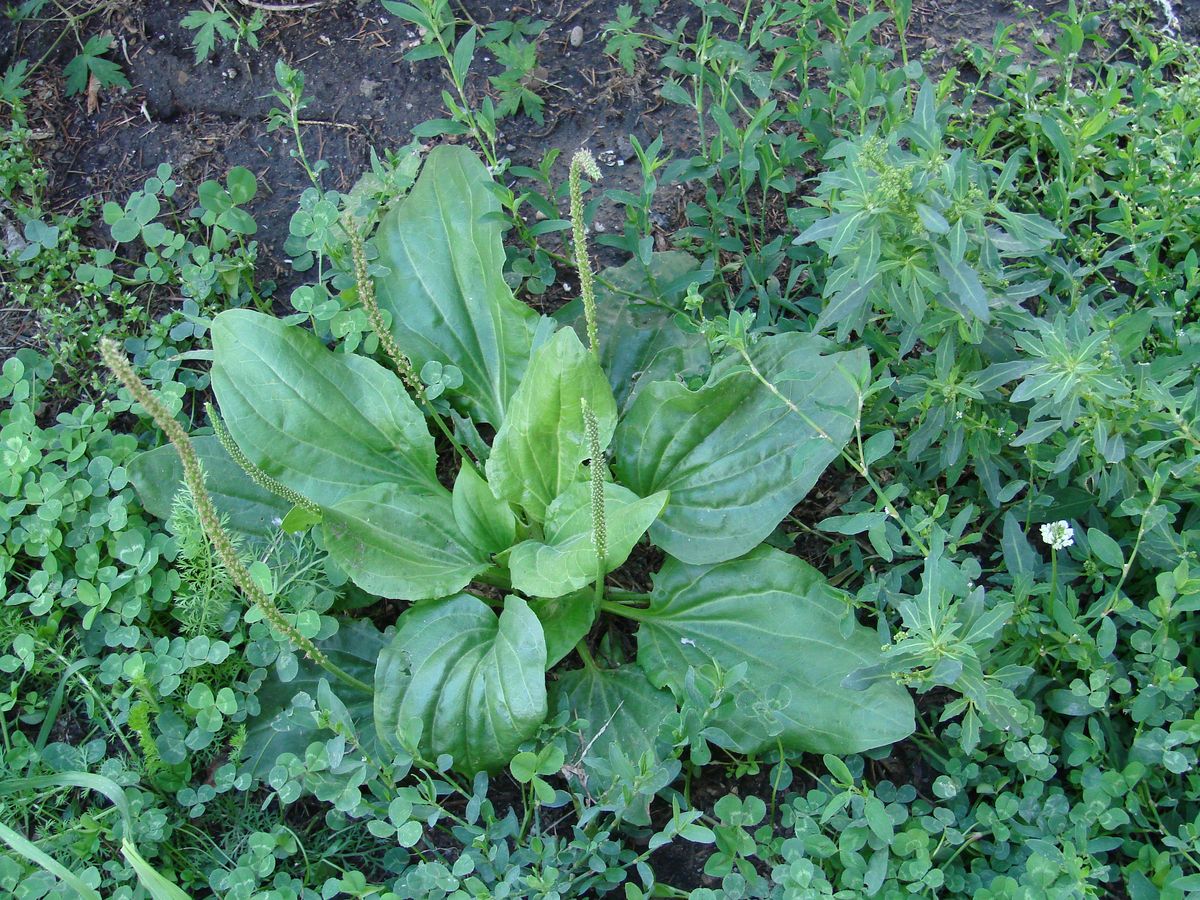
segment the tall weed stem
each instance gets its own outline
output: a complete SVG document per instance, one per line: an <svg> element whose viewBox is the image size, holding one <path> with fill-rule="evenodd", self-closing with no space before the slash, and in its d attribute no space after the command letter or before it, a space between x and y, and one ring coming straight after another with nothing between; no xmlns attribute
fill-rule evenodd
<svg viewBox="0 0 1200 900"><path fill-rule="evenodd" d="M569 171L570 214L571 220L575 262L580 282L580 293L584 309L589 350L599 359L598 335L594 287L594 277L588 255L582 196L582 172L597 182L602 176L595 160L588 150L582 148L572 156Z"/></svg>
<svg viewBox="0 0 1200 900"><path fill-rule="evenodd" d="M106 365L151 416L176 449L181 462L185 481L192 494L198 516L205 532L233 581L273 628L297 647L309 658L346 685L371 694L371 687L338 667L287 619L267 594L254 580L242 562L230 537L224 529L205 485L203 468L187 433L135 373L128 360L112 339L104 338L101 342L101 355Z"/></svg>
<svg viewBox="0 0 1200 900"><path fill-rule="evenodd" d="M315 503L269 475L248 459L235 441L211 403L205 403L205 409L215 434L225 451L255 484L313 515L320 515L320 509Z"/></svg>
<svg viewBox="0 0 1200 900"><path fill-rule="evenodd" d="M368 269L364 244L351 218L347 216L343 221L343 227L349 237L358 297L368 317L369 322L392 366L410 393L423 408L465 463L479 469L475 461L460 444L443 417L429 399L423 383L414 368L410 358L401 350L390 330L385 324L376 298L373 281Z"/></svg>
<svg viewBox="0 0 1200 900"><path fill-rule="evenodd" d="M594 412L585 398L582 398L584 424L588 442L590 458L592 535L597 561L597 572L595 584L595 603L598 608L601 603L604 595L604 581L606 573L607 541L604 488L604 457L600 445L598 423Z"/></svg>

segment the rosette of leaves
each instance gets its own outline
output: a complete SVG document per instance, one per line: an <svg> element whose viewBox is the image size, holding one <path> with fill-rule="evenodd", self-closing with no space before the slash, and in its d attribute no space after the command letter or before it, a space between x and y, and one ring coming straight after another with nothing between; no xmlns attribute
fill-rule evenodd
<svg viewBox="0 0 1200 900"><path fill-rule="evenodd" d="M474 447L478 459L462 454L454 478L439 479L438 451L425 412L393 371L366 357L332 352L303 328L251 310L226 311L214 319L212 384L228 431L254 467L302 497L329 553L359 587L380 597L409 601L374 666L374 730L385 745L417 747L425 760L449 753L460 771L497 770L535 733L552 707L568 707L598 730L613 722L603 744L642 741L674 707L690 670L745 672L742 691L715 710L706 738L741 753L776 745L841 754L884 745L912 731L909 695L891 683L854 691L841 686L849 672L878 662L878 639L855 622L844 599L811 566L761 543L805 494L852 434L869 365L864 351L837 353L818 337L793 332L760 338L748 351L765 384L737 355L710 361L703 339L671 324L670 291L681 297L696 262L675 252L604 274L599 300L602 352L592 353L573 328L541 316L515 299L504 280L499 208L482 163L464 148L440 147L432 151L411 193L380 223L375 291L396 343L416 371L455 369L462 377L440 382L462 445ZM619 567L645 539L668 554L649 595L606 597L596 578ZM581 644L615 616L638 624L636 662L604 669ZM579 645L584 667L546 679ZM606 541L595 541L597 492L601 495ZM603 453L591 459L588 415ZM495 430L490 445L477 436Z"/></svg>
<svg viewBox="0 0 1200 900"><path fill-rule="evenodd" d="M797 218L808 223L792 244L817 246L810 259L821 271L823 305L816 322L817 329L836 326L840 341L852 332L863 332L872 316L884 311L900 336L900 352L907 355L919 340L936 347L947 330L965 323L977 344L982 338L983 326L1043 292L1050 283L1042 278L1035 260L1064 235L1042 216L1011 211L1002 201L1017 177L1024 152L1013 155L999 173L993 173L968 150L950 150L945 139L950 106L938 102L936 85L926 80L918 92L911 118L892 132L837 142L825 157L833 162L817 181L820 213L802 212Z"/></svg>

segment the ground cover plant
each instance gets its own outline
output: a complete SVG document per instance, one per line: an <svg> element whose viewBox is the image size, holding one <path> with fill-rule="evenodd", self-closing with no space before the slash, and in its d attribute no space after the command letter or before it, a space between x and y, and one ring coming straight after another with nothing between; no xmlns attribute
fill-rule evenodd
<svg viewBox="0 0 1200 900"><path fill-rule="evenodd" d="M1146 6L1070 7L957 47L918 49L919 9L806 3L618 7L596 29L617 70L645 80L690 124L684 140L631 135L628 161L567 151L509 160L504 130L560 120L549 42L573 20L474 23L444 4L386 3L379 9L415 26L404 54L445 80L444 113L377 154L356 184L339 184L311 135L313 64L267 60L275 90L261 117L309 186L290 201L283 291L263 277L262 176L235 165L190 182L173 166L104 201L55 206L33 111L51 76L73 92L79 65L117 56L107 11L22 3L18 21L60 17L82 54L50 48L0 81L9 123L0 152L0 275L41 341L12 354L0 369L0 577L0 888L18 897L905 897L1187 897L1200 893L1195 624L1197 194L1196 47L1163 32ZM187 63L268 54L281 14L227 3L177 11ZM120 87L103 65L90 100Z"/></svg>

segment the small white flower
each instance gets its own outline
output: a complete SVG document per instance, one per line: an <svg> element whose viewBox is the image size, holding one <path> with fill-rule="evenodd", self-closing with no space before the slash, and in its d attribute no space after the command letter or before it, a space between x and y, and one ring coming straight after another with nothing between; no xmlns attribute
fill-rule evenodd
<svg viewBox="0 0 1200 900"><path fill-rule="evenodd" d="M960 409L960 411L956 411L955 416L956 420L961 420L963 417L963 413Z"/></svg>
<svg viewBox="0 0 1200 900"><path fill-rule="evenodd" d="M1064 519L1056 522L1042 524L1040 530L1043 541L1056 551L1071 547L1074 543L1073 530Z"/></svg>

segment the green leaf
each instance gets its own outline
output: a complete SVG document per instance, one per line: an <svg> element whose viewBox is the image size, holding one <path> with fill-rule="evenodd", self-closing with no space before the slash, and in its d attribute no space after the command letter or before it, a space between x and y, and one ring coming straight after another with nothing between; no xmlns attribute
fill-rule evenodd
<svg viewBox="0 0 1200 900"><path fill-rule="evenodd" d="M212 384L228 429L246 456L268 474L324 507L368 487L385 482L424 492L442 491L435 475L435 445L422 416L397 377L367 358L328 351L311 332L250 310L230 310L217 315L212 326L214 353Z"/></svg>
<svg viewBox="0 0 1200 900"><path fill-rule="evenodd" d="M0 797L12 794L31 796L34 791L72 787L93 791L104 795L118 811L126 837L121 842L121 853L134 869L141 884L154 900L189 900L188 895L153 868L141 855L129 835L135 830L130 801L123 787L108 777L92 773L65 771L52 775L0 780ZM0 839L23 857L54 875L72 888L79 897L99 900L100 895L75 875L22 835L0 822Z"/></svg>
<svg viewBox="0 0 1200 900"><path fill-rule="evenodd" d="M593 584L597 575L597 558L592 532L591 485L587 482L578 482L572 485L548 507L542 540L528 540L516 545L507 557L513 588L531 596L554 598ZM627 489L613 483L604 483L607 548L604 571L606 575L624 563L637 542L663 510L668 498L668 492L660 492L643 499Z"/></svg>
<svg viewBox="0 0 1200 900"><path fill-rule="evenodd" d="M254 235L257 230L257 225L252 217L244 210L232 207L220 213L215 221L217 225L228 229L236 233L244 235Z"/></svg>
<svg viewBox="0 0 1200 900"><path fill-rule="evenodd" d="M329 674L314 662L300 657L298 674L287 683L280 681L273 667L256 695L261 711L247 720L247 736L242 755L255 777L265 778L281 753L290 752L302 758L310 742L333 736L318 729L311 716L292 710L292 700L300 692L306 692L315 703L320 681L329 679ZM365 683L371 683L377 660L386 643L384 635L367 619L342 621L337 634L316 644L336 666ZM357 736L368 752L374 752L376 737L371 724L373 713L373 696L363 692L347 690L335 683L332 687L345 704L356 727Z"/></svg>
<svg viewBox="0 0 1200 900"><path fill-rule="evenodd" d="M890 844L894 837L894 824L887 812L883 802L874 796L867 796L864 802L864 814L870 828L877 838L886 844Z"/></svg>
<svg viewBox="0 0 1200 900"><path fill-rule="evenodd" d="M960 305L985 322L991 320L987 294L975 270L964 260L955 263L950 255L940 246L934 244L933 251L940 275L948 282L950 292Z"/></svg>
<svg viewBox="0 0 1200 900"><path fill-rule="evenodd" d="M872 434L863 444L863 457L868 466L872 465L889 454L895 446L895 433L889 429Z"/></svg>
<svg viewBox="0 0 1200 900"><path fill-rule="evenodd" d="M127 837L121 842L121 853L134 870L141 884L149 894L152 900L190 900L189 895L163 875L141 856L135 844Z"/></svg>
<svg viewBox="0 0 1200 900"><path fill-rule="evenodd" d="M836 779L836 783L842 786L852 787L855 783L855 779L843 760L832 754L827 753L823 755L823 762L830 773Z"/></svg>
<svg viewBox="0 0 1200 900"><path fill-rule="evenodd" d="M472 544L456 525L449 493L440 487L437 492L418 493L391 485L374 485L325 509L322 527L329 553L358 586L374 594L414 601L446 596L464 588L474 576L488 568L487 554Z"/></svg>
<svg viewBox="0 0 1200 900"><path fill-rule="evenodd" d="M402 614L392 641L380 656L375 679L375 721L380 737L386 742L396 742L399 728L413 718L423 723L419 746L427 759L450 753L456 770L470 775L480 770L494 772L508 763L521 743L534 735L548 712L545 679L546 647L538 618L519 597L509 596L499 617L481 600L465 594L416 605Z"/></svg>
<svg viewBox="0 0 1200 900"><path fill-rule="evenodd" d="M537 350L511 403L508 414L496 435L486 467L488 482L497 495L524 509L537 523L545 520L549 504L572 484L588 477L582 462L589 454L585 432L582 402L585 398L597 419L601 447L606 447L612 437L616 421L615 402L603 371L572 330L563 328Z"/></svg>
<svg viewBox="0 0 1200 900"><path fill-rule="evenodd" d="M1087 532L1088 546L1092 554L1101 562L1110 567L1120 569L1124 564L1124 558L1119 544L1105 532L1095 528L1089 528Z"/></svg>
<svg viewBox="0 0 1200 900"><path fill-rule="evenodd" d="M805 417L796 415L733 356L716 365L705 386L694 392L678 382L656 382L645 387L618 425L614 442L614 469L620 482L642 496L669 489L671 497L660 519L650 528L651 539L674 557L694 564L732 559L758 545L808 492L852 434L859 407L859 393L869 374L869 361L865 350L821 355L829 345L816 336L791 333L760 339L751 350L756 366ZM816 424L830 439L813 430Z"/></svg>
<svg viewBox="0 0 1200 900"><path fill-rule="evenodd" d="M231 200L234 204L243 205L253 200L257 192L257 185L255 175L248 169L241 166L232 167L225 178Z"/></svg>
<svg viewBox="0 0 1200 900"><path fill-rule="evenodd" d="M478 473L473 466L463 463L454 483L452 498L453 516L462 534L476 546L490 553L499 552L513 546L516 534L516 518L507 502L496 497L485 480Z"/></svg>
<svg viewBox="0 0 1200 900"><path fill-rule="evenodd" d="M696 280L697 261L689 254L673 251L652 254L648 267L635 258L623 266L601 271L596 288L597 322L601 364L612 387L619 410L624 411L642 387L655 381L673 379L685 373L701 371L709 362L707 343L702 334L682 331L675 322L675 309L680 308L689 284ZM587 339L581 303L573 302L559 320L565 322L568 315L581 340Z"/></svg>
<svg viewBox="0 0 1200 900"><path fill-rule="evenodd" d="M486 421L498 427L530 357L540 316L516 300L502 277L505 255L501 240L500 205L489 187L490 177L481 162L465 148L442 145L431 151L419 178L406 199L383 219L376 237L380 264L391 271L377 282L378 304L392 315L392 330L402 350L409 355L418 372L429 360L457 366L463 373L464 385L448 394L477 421Z"/></svg>
<svg viewBox="0 0 1200 900"><path fill-rule="evenodd" d="M925 204L917 203L916 210L923 226L929 231L935 234L940 235L948 233L951 227L939 211Z"/></svg>
<svg viewBox="0 0 1200 900"><path fill-rule="evenodd" d="M308 508L300 506L295 506L282 518L281 527L285 533L291 534L305 531L321 522L323 517L319 511L315 512Z"/></svg>
<svg viewBox="0 0 1200 900"><path fill-rule="evenodd" d="M123 216L113 224L110 229L113 239L119 243L127 243L136 239L141 232L141 227L137 220L129 216Z"/></svg>
<svg viewBox="0 0 1200 900"><path fill-rule="evenodd" d="M78 54L64 66L63 73L66 79L66 96L82 93L87 87L89 75L94 75L101 87L131 87L118 64L101 57L113 46L113 34L103 34L90 37Z"/></svg>
<svg viewBox="0 0 1200 900"><path fill-rule="evenodd" d="M932 151L937 148L942 136L942 128L938 119L938 106L933 82L925 81L919 91L912 119L903 133L911 137L923 149Z"/></svg>
<svg viewBox="0 0 1200 900"><path fill-rule="evenodd" d="M862 16L855 21L849 30L844 40L844 46L851 47L857 44L891 16L890 11L877 11Z"/></svg>
<svg viewBox="0 0 1200 900"><path fill-rule="evenodd" d="M589 589L555 598L536 598L529 600L529 605L541 622L547 648L547 670L551 669L570 653L574 648L589 632L596 618L597 610L594 592Z"/></svg>
<svg viewBox="0 0 1200 900"><path fill-rule="evenodd" d="M460 83L465 82L469 70L474 56L476 41L476 28L470 27L463 35L455 47L452 59L452 73L456 81Z"/></svg>
<svg viewBox="0 0 1200 900"><path fill-rule="evenodd" d="M792 243L796 245L802 245L821 240L829 239L855 229L860 219L867 214L862 210L854 210L847 212L838 213L818 220L793 239ZM842 243L843 239L839 239L834 243Z"/></svg>
<svg viewBox="0 0 1200 900"><path fill-rule="evenodd" d="M219 514L228 517L229 527L243 534L262 537L270 536L277 531L276 521L287 516L290 506L287 502L255 484L228 455L216 437L211 435L192 438L192 444L205 472L205 483ZM146 511L163 520L170 518L174 498L183 483L182 466L174 447L168 444L137 455L127 466L129 477Z"/></svg>
<svg viewBox="0 0 1200 900"><path fill-rule="evenodd" d="M459 135L469 133L470 129L465 123L449 119L431 119L422 122L412 128L411 132L415 138L427 138L445 135ZM405 55L408 60L414 62L421 58L432 58L440 56L435 47L431 48L418 48ZM422 50L429 51L426 55L422 55Z"/></svg>
<svg viewBox="0 0 1200 900"><path fill-rule="evenodd" d="M538 759L536 754L527 751L518 754L510 761L509 766L510 775L519 783L527 785L537 774L537 765Z"/></svg>
<svg viewBox="0 0 1200 900"><path fill-rule="evenodd" d="M616 670L604 670L591 667L562 673L551 686L551 704L556 713L567 711L574 718L587 720L587 726L580 735L583 765L589 769L589 780L595 778L603 789L613 777L607 768L601 773L593 769L597 761L607 760L613 747L619 748L627 759L637 761L648 750L652 751L659 731L666 719L677 710L670 694L653 686L639 668L627 666Z"/></svg>
<svg viewBox="0 0 1200 900"><path fill-rule="evenodd" d="M830 587L816 570L794 557L769 547L761 547L745 557L713 566L687 566L669 558L655 580L650 608L639 616L638 661L653 683L681 694L687 668L718 664L724 671L747 663L746 679L734 689L747 695L721 706L713 723L732 739L734 750L751 754L775 745L774 730L789 749L836 754L854 753L900 741L914 730L914 706L907 692L893 683L880 681L859 692L842 686L843 679L857 668L881 663L878 636L855 623L847 634L842 625L850 612L845 596ZM782 687L781 707L767 712L775 722L764 721L762 702L765 687Z"/></svg>
<svg viewBox="0 0 1200 900"><path fill-rule="evenodd" d="M36 865L60 880L83 900L101 900L101 895L89 886L76 875L28 839L0 821L0 840L28 862Z"/></svg>
<svg viewBox="0 0 1200 900"><path fill-rule="evenodd" d="M218 31L225 40L233 40L236 36L236 32L228 14L221 10L208 10L196 9L190 11L180 23L182 27L197 30L193 43L196 65L202 63L213 51Z"/></svg>
<svg viewBox="0 0 1200 900"><path fill-rule="evenodd" d="M871 296L871 292L880 279L877 272L864 280L852 280L830 300L822 310L815 327L819 330L851 318L859 312Z"/></svg>
<svg viewBox="0 0 1200 900"><path fill-rule="evenodd" d="M886 521L887 513L875 511L828 517L820 521L816 526L819 530L846 535L854 535L859 534Z"/></svg>

